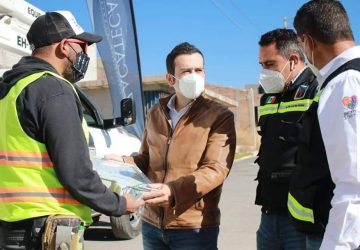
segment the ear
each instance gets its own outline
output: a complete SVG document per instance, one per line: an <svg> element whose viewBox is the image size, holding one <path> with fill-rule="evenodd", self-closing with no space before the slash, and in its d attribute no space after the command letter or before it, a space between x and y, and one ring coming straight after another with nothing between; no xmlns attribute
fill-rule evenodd
<svg viewBox="0 0 360 250"><path fill-rule="evenodd" d="M289 59L290 65L290 71L293 71L298 63L299 63L300 57L299 59L299 55L294 53L294 54L291 55Z"/></svg>
<svg viewBox="0 0 360 250"><path fill-rule="evenodd" d="M166 79L168 83L169 86L172 87L173 87L174 83L175 85L175 80L173 76L171 74L167 73L166 75Z"/></svg>
<svg viewBox="0 0 360 250"><path fill-rule="evenodd" d="M63 39L63 41L62 39L58 45L58 49L61 54L66 57L69 57L70 55L70 50L69 46L66 46L67 42L66 44L66 39Z"/></svg>
<svg viewBox="0 0 360 250"><path fill-rule="evenodd" d="M306 34L304 34L304 36L306 39L306 43L310 50L314 50L315 46L316 46L314 40L310 35Z"/></svg>

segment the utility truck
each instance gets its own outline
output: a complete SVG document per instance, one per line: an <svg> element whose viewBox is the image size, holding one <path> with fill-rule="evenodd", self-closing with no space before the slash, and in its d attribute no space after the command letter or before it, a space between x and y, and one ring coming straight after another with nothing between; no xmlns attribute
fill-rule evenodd
<svg viewBox="0 0 360 250"><path fill-rule="evenodd" d="M146 178L137 167L131 169L131 173L125 169L128 166L123 166L126 173L122 175L123 172L119 171L111 172L116 168L110 168L117 164L117 167L121 167L119 163L105 161L100 158L107 153L116 153L124 155L129 155L136 154L140 146L140 139L136 136L128 132L123 127L136 123L135 105L134 100L129 98L125 98L114 100L112 93L113 89L109 88L107 83L102 83L97 80L97 53L94 45L89 47L90 64L87 75L82 81L75 85L82 103L85 119L88 125L90 134L90 141L89 148L93 163L94 168L99 174L105 185L118 192L123 192L124 187L120 181L121 178L125 177L124 181L130 181L133 177L135 181L146 182ZM23 56L32 54L26 37L27 32L32 22L40 15L44 14L44 11L23 0L0 0L0 76L14 64ZM140 231L140 216L139 211L133 214L110 218L113 233L117 238L124 239L130 239L136 237ZM93 212L93 220L96 221L101 217L99 213ZM116 116L112 115L112 110L120 110L120 115ZM108 169L112 169L109 173Z"/></svg>

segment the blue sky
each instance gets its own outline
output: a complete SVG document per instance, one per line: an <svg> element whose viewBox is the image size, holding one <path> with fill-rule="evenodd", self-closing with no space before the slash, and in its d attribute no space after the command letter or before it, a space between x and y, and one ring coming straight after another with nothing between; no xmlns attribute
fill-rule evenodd
<svg viewBox="0 0 360 250"><path fill-rule="evenodd" d="M229 87L241 88L247 84L257 83L260 69L258 62L258 40L262 34L273 29L284 27L284 17L288 18L288 27L292 28L292 21L297 9L307 1L301 0L254 0L250 1L238 0L133 0L140 56L142 75L147 76L163 75L166 73L165 60L166 56L173 47L181 42L187 41L197 46L205 55L206 82ZM41 0L27 0L33 5L45 11L60 10L71 10L84 30L92 30L87 7L86 0L53 0L49 1ZM355 16L360 13L360 4L358 0L341 0L348 12L357 44L360 40L360 18Z"/></svg>

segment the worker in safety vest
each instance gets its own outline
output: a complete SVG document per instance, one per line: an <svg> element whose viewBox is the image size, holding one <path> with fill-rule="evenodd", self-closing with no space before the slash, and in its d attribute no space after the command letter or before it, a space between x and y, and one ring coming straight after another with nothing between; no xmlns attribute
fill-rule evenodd
<svg viewBox="0 0 360 250"><path fill-rule="evenodd" d="M85 32L77 23L73 15L67 11L49 12L37 18L30 27L27 37L33 51L32 56L25 56L9 71L5 72L0 84L0 249L40 249L41 237L44 227L44 222L49 215L57 214L78 216L87 226L91 223L91 209L113 216L120 216L125 213L134 212L138 206L142 205L143 201L136 201L130 196L120 196L104 186L99 176L92 168L87 145L88 132L83 117L81 103L72 84L83 78L89 61L87 54L88 45L101 41L101 36Z"/></svg>
<svg viewBox="0 0 360 250"><path fill-rule="evenodd" d="M257 161L260 168L257 177L258 184L255 204L262 206L261 222L257 234L257 249L305 249L307 235L300 233L290 222L287 209L287 196L289 188L289 179L296 166L297 142L299 131L299 121L302 115L309 107L315 94L317 83L315 75L310 68L306 67L304 63L305 59L301 48L300 41L294 31L289 29L276 29L262 35L259 44L259 62L263 69L260 74L260 83L265 92L260 101L260 105L258 109L261 140Z"/></svg>
<svg viewBox="0 0 360 250"><path fill-rule="evenodd" d="M318 244L321 250L356 249L360 244L360 164L359 160L360 154L358 127L360 127L360 112L359 108L360 86L360 45L356 47L347 12L340 1L328 0L313 0L302 5L297 12L294 21L294 26L303 43L305 53L309 61L319 72L318 82L321 87L313 103L303 119L302 140L299 146L299 157L298 168L291 181L288 204L289 211L297 227L304 232L312 232L318 236Z"/></svg>

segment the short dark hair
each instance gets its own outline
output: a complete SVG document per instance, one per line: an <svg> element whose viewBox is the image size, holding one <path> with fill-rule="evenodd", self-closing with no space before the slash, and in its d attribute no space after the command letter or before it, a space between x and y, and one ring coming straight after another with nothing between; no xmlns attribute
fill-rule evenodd
<svg viewBox="0 0 360 250"><path fill-rule="evenodd" d="M349 40L354 40L354 38L346 10L340 2L336 0L313 0L306 3L298 10L294 19L294 26L299 36L307 34L324 44L332 44L338 41Z"/></svg>
<svg viewBox="0 0 360 250"><path fill-rule="evenodd" d="M276 29L271 31L270 31L262 35L260 39L259 44L261 47L271 45L269 44L275 43L276 48L279 52L279 54L288 59L292 53L296 52L299 56L300 60L304 62L305 58L302 50L299 37L296 34L292 29Z"/></svg>
<svg viewBox="0 0 360 250"><path fill-rule="evenodd" d="M172 50L167 56L166 61L167 72L173 75L174 75L175 71L175 58L180 55L184 54L188 54L188 55L196 53L199 53L203 58L204 60L204 57L202 53L198 48L191 44L187 42L184 42L179 44L175 47Z"/></svg>

